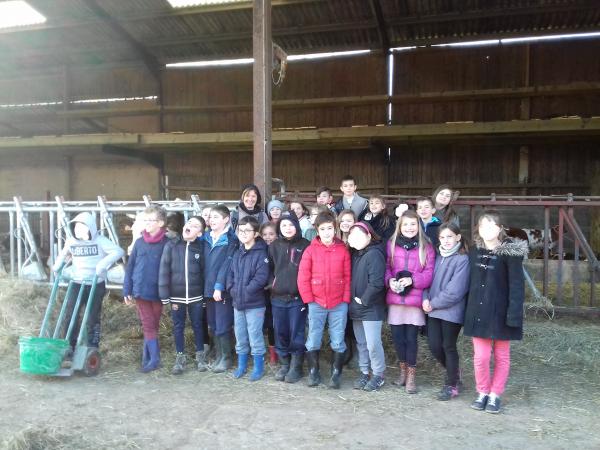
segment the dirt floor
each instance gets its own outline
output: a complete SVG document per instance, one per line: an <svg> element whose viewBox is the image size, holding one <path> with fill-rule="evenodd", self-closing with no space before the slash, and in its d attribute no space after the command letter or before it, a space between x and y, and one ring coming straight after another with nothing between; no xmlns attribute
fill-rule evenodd
<svg viewBox="0 0 600 450"><path fill-rule="evenodd" d="M577 352L582 348L557 348L552 339L562 342L577 329L587 336L600 337L600 325L588 323L532 321L527 324L526 341L513 346L513 365L501 415L491 415L469 409L474 394L469 341L461 336L461 354L464 358L466 392L450 402L439 402L434 398L442 379L440 369L430 360L426 343L421 341L418 377L421 392L411 396L389 383L378 393L369 393L352 390L352 381L357 374L354 370L345 370L342 390L334 391L323 387L307 388L304 380L294 385L273 381L273 368L269 368L265 378L255 383L234 379L225 374L200 373L190 370L178 378L169 374L172 362L172 345L165 339L163 354L166 367L151 374L138 374L136 365L139 330L120 333L124 348L131 344L133 358L115 348L108 329L104 343L105 364L100 374L93 378L78 376L66 379L34 377L19 373L17 348L4 331L5 352L0 352L0 447L12 449L89 449L304 448L482 449L487 448L600 449L600 376L596 359L586 358ZM135 322L133 311L119 305L113 312L109 306L104 318L110 320L113 313ZM389 381L398 374L391 366L386 374ZM2 319L5 328L10 325L5 310ZM547 343L557 351L544 350ZM171 321L164 319L166 329ZM589 351L600 351L597 345Z"/></svg>

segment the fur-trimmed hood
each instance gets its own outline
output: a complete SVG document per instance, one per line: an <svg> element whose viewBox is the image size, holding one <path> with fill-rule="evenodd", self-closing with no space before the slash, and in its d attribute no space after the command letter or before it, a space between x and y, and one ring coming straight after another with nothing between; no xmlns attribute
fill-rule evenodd
<svg viewBox="0 0 600 450"><path fill-rule="evenodd" d="M529 252L529 247L528 242L520 239L514 238L507 238L497 247L490 253L500 256L505 256L526 257ZM483 240L479 236L474 239L477 248L486 249Z"/></svg>

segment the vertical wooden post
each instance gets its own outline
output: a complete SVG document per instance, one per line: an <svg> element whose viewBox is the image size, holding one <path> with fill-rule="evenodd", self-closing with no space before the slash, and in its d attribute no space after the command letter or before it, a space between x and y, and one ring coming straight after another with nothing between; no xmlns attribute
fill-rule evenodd
<svg viewBox="0 0 600 450"><path fill-rule="evenodd" d="M527 185L529 181L529 145L522 145L519 149L519 164L518 183L524 185L521 191L521 195L527 195ZM531 83L530 76L530 59L531 51L530 46L528 43L524 48L525 55L524 56L525 61L524 64L524 74L523 83L524 87L529 87ZM520 120L530 120L531 116L531 97L523 97L520 106Z"/></svg>
<svg viewBox="0 0 600 450"><path fill-rule="evenodd" d="M600 254L600 208L596 207L591 209L590 238L590 244L593 250L597 255ZM592 160L592 176L590 190L591 196L600 196L600 155L597 153L591 152Z"/></svg>
<svg viewBox="0 0 600 450"><path fill-rule="evenodd" d="M272 65L271 11L271 0L254 0L253 9L253 54L254 58L253 73L253 128L254 134L253 157L253 165L254 183L263 194L264 204L270 201L272 193L271 183L272 161L272 140L271 136L272 126L272 87L271 83Z"/></svg>

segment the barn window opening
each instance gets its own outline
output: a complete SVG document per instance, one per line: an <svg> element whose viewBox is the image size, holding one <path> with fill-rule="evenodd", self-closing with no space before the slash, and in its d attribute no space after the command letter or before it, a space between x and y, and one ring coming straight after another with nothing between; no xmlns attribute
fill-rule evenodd
<svg viewBox="0 0 600 450"><path fill-rule="evenodd" d="M194 61L170 63L166 64L166 68L192 68L205 67L228 66L252 64L254 60L253 58L240 58L238 59L208 60L204 61ZM288 62L292 61L311 60L334 58L368 54L372 51L368 49L364 49L358 50L332 52L314 53L310 54L290 55L287 58Z"/></svg>
<svg viewBox="0 0 600 450"><path fill-rule="evenodd" d="M0 29L26 26L40 24L46 22L46 17L41 14L25 1L21 0L12 0L8 1L0 2Z"/></svg>
<svg viewBox="0 0 600 450"><path fill-rule="evenodd" d="M158 96L147 96L141 97L124 97L106 98L86 99L74 100L69 102L69 104L87 104L104 103L125 102L145 100L156 100ZM0 104L0 108L18 108L37 107L54 106L63 105L64 101L49 101L45 102L16 103L6 104Z"/></svg>

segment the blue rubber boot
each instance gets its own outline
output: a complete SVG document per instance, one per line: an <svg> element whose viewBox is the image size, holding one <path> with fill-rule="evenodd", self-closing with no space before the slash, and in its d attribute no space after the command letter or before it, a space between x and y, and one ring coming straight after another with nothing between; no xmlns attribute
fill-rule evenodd
<svg viewBox="0 0 600 450"><path fill-rule="evenodd" d="M252 373L250 375L249 380L251 381L255 381L259 380L263 377L264 371L264 355L254 355L253 358L254 364Z"/></svg>
<svg viewBox="0 0 600 450"><path fill-rule="evenodd" d="M239 378L243 377L247 370L248 358L248 354L238 354L238 366L234 372L233 373L233 377L235 378Z"/></svg>
<svg viewBox="0 0 600 450"><path fill-rule="evenodd" d="M160 365L160 352L158 340L156 337L155 339L151 339L147 341L147 346L149 355L149 359L146 365L143 366L142 371L145 373L158 369Z"/></svg>

